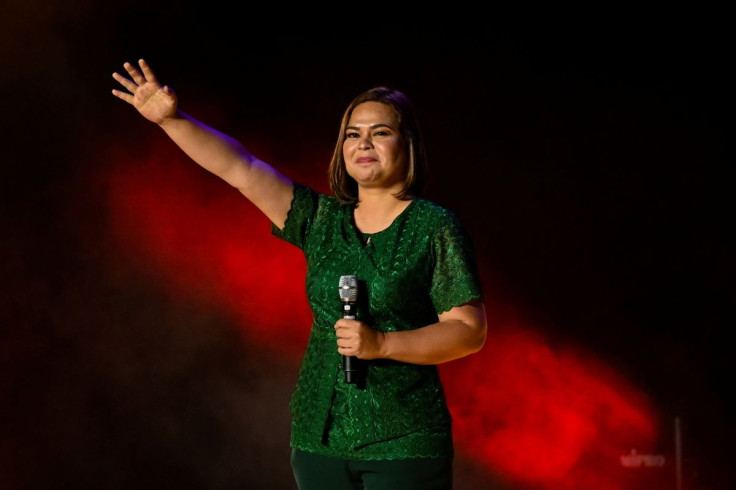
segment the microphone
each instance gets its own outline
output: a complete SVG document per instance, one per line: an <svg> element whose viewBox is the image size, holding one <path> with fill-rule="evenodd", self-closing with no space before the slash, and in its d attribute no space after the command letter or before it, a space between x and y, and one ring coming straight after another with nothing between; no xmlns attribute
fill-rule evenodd
<svg viewBox="0 0 736 490"><path fill-rule="evenodd" d="M357 276L353 275L345 275L340 277L339 286L339 293L342 304L343 318L350 319L356 319L358 290L358 283ZM358 359L353 356L343 356L343 365L346 383L357 383Z"/></svg>

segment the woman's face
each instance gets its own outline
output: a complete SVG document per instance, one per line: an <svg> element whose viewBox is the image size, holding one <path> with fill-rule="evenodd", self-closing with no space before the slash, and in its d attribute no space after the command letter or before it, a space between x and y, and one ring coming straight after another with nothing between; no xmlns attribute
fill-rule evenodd
<svg viewBox="0 0 736 490"><path fill-rule="evenodd" d="M399 124L396 114L391 106L379 102L369 101L360 104L354 108L346 128L345 140L343 144L343 155L347 172L358 184L360 188L383 188L398 191L403 187L407 169L407 160L405 143L399 131Z"/></svg>

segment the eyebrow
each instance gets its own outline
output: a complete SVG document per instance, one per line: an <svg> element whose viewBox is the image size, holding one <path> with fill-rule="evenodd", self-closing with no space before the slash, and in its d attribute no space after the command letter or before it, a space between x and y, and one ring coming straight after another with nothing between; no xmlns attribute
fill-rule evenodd
<svg viewBox="0 0 736 490"><path fill-rule="evenodd" d="M369 129L373 129L381 127L392 129L392 128L393 127L388 124L384 123L380 123L369 126ZM360 128L357 126L348 126L347 125L346 130L351 129L357 130Z"/></svg>

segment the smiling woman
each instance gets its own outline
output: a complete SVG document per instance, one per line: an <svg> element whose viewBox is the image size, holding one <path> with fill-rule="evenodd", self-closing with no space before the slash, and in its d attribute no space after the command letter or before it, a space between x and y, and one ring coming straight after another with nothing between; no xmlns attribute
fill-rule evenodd
<svg viewBox="0 0 736 490"><path fill-rule="evenodd" d="M377 102L366 102L357 106L351 115L343 144L344 164L348 175L357 183L361 193L361 198L354 212L355 225L362 233L375 233L386 228L404 211L411 201L406 195L408 191L404 189L406 182L407 168L405 144L402 140L396 113L390 106ZM382 196L387 191L400 198L387 201L382 200Z"/></svg>
<svg viewBox="0 0 736 490"><path fill-rule="evenodd" d="M113 76L126 90L113 90L114 95L134 106L141 115L158 125L190 158L237 189L270 219L272 234L301 249L307 262L306 289L314 320L290 406L292 415L291 464L300 490L384 488L452 490L454 456L452 423L437 365L476 353L484 346L487 326L479 275L470 238L454 213L421 196L425 181L426 159L422 135L410 100L403 92L382 86L359 94L345 110L328 174L333 195L322 194L289 178L255 156L239 142L180 111L174 90L159 83L147 62L139 60L139 67L124 63L129 79L114 72ZM345 275L356 277L355 314L344 316L342 299L336 290ZM343 376L347 359L358 365L355 378Z"/></svg>
<svg viewBox="0 0 736 490"><path fill-rule="evenodd" d="M379 188L391 189L397 196L404 186L406 171L405 152L402 147L403 143L399 131L399 124L396 114L390 106L376 102L366 102L356 107L351 115L343 146L347 173L355 180L365 193L367 188Z"/></svg>

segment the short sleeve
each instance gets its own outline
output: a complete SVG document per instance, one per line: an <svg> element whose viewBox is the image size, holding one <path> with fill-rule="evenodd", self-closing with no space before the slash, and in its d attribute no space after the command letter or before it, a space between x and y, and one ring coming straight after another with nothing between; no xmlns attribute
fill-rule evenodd
<svg viewBox="0 0 736 490"><path fill-rule="evenodd" d="M310 188L298 183L294 183L294 195L283 229L279 229L275 224L271 223L271 231L272 235L296 246L303 249L317 210L318 198L318 194Z"/></svg>
<svg viewBox="0 0 736 490"><path fill-rule="evenodd" d="M455 215L449 213L435 231L432 242L435 266L432 276L430 295L437 312L441 313L474 299L482 299L482 291L471 239Z"/></svg>

